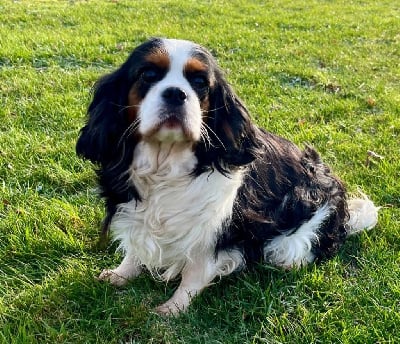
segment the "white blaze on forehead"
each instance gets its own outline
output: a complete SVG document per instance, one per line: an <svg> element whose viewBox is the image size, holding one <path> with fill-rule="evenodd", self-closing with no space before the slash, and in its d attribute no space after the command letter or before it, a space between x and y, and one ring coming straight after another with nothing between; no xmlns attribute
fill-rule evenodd
<svg viewBox="0 0 400 344"><path fill-rule="evenodd" d="M172 39L165 39L161 42L163 42L164 48L169 55L170 63L170 67L168 72L164 79L166 83L173 80L179 84L180 83L182 84L182 88L189 86L191 88L188 82L184 76L184 68L187 63L192 56L195 44L189 41ZM180 86L178 85L170 85L173 86Z"/></svg>
<svg viewBox="0 0 400 344"><path fill-rule="evenodd" d="M173 69L173 66L178 67L180 66L182 70L188 59L192 56L194 48L197 46L192 42L184 40L168 39L163 39L162 41L165 49L168 53L170 57L171 63L171 69Z"/></svg>

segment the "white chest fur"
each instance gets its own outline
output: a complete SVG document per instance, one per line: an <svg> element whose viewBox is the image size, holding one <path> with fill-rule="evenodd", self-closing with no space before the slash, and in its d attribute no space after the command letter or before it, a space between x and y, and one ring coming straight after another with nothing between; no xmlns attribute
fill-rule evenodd
<svg viewBox="0 0 400 344"><path fill-rule="evenodd" d="M197 162L191 149L177 144L150 145L143 142L136 147L134 161L129 172L131 181L138 190L142 198L141 202L133 201L120 205L118 213L113 219L112 228L115 240L120 241L120 248L127 254L136 256L142 264L152 271L162 271L162 278L167 280L176 276L183 268L188 260L195 261L197 256L208 254L213 250L216 241L216 237L221 228L224 221L231 216L233 204L239 187L242 181L242 172L237 171L228 178L217 171L204 173L197 177L190 175Z"/></svg>

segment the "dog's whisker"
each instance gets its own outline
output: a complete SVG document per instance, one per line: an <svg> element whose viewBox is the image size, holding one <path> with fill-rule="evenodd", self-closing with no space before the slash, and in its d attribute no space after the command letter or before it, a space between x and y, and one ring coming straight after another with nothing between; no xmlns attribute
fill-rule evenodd
<svg viewBox="0 0 400 344"><path fill-rule="evenodd" d="M124 143L124 140L132 134L137 128L140 122L140 119L138 118L129 125L122 134L120 139L118 142L118 146L122 144L120 143Z"/></svg>
<svg viewBox="0 0 400 344"><path fill-rule="evenodd" d="M221 145L225 151L226 150L227 150L221 139L219 137L214 131L207 123L203 122L202 123L215 137Z"/></svg>
<svg viewBox="0 0 400 344"><path fill-rule="evenodd" d="M202 125L200 129L201 133L201 137L204 139L205 143L207 143L209 147L215 147L215 145L213 144L211 139L209 133L205 127L205 126Z"/></svg>
<svg viewBox="0 0 400 344"><path fill-rule="evenodd" d="M123 106L118 104L115 104L116 106L120 108L119 113L120 113L128 109L133 108L140 108L140 105L127 105Z"/></svg>
<svg viewBox="0 0 400 344"><path fill-rule="evenodd" d="M226 106L222 106L220 107L214 108L212 109L204 110L204 112L212 112L217 111L221 109L224 109L225 107Z"/></svg>
<svg viewBox="0 0 400 344"><path fill-rule="evenodd" d="M203 140L204 142L208 147L209 148L214 146L210 138L207 129L202 126L200 129L200 136Z"/></svg>

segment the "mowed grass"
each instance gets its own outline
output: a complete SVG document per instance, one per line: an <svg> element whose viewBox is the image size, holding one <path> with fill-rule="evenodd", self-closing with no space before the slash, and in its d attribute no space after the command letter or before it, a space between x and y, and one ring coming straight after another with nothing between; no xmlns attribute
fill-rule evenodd
<svg viewBox="0 0 400 344"><path fill-rule="evenodd" d="M396 0L378 1L94 1L0 1L0 343L398 343L400 339L400 76L400 10ZM351 194L361 190L381 206L379 225L372 231L350 239L334 260L293 271L284 271L264 266L219 280L195 300L189 312L177 318L164 318L152 313L152 308L172 295L176 282L166 285L145 274L121 290L95 280L101 269L118 264L120 257L114 254L114 248L100 249L97 244L99 224L103 214L102 202L97 198L95 177L91 165L75 157L74 147L90 98L90 89L97 78L117 67L137 44L152 36L160 36L190 39L209 47L217 57L229 80L247 105L258 124L299 144L312 143L346 183ZM368 157L369 150L384 158Z"/></svg>

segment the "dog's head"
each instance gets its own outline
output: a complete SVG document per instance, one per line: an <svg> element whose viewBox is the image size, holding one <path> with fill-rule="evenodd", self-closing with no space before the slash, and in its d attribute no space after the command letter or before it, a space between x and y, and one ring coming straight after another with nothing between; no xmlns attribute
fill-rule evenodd
<svg viewBox="0 0 400 344"><path fill-rule="evenodd" d="M254 160L257 143L255 127L251 124L247 110L229 86L210 52L198 45L188 41L156 38L148 41L137 47L122 66L114 72L101 78L95 86L93 99L88 111L89 115L88 122L82 129L77 145L77 153L95 163L100 163L103 167L117 162L140 141L175 142L191 145L198 159L198 169L202 170L215 167L221 171L230 166L242 166Z"/></svg>

